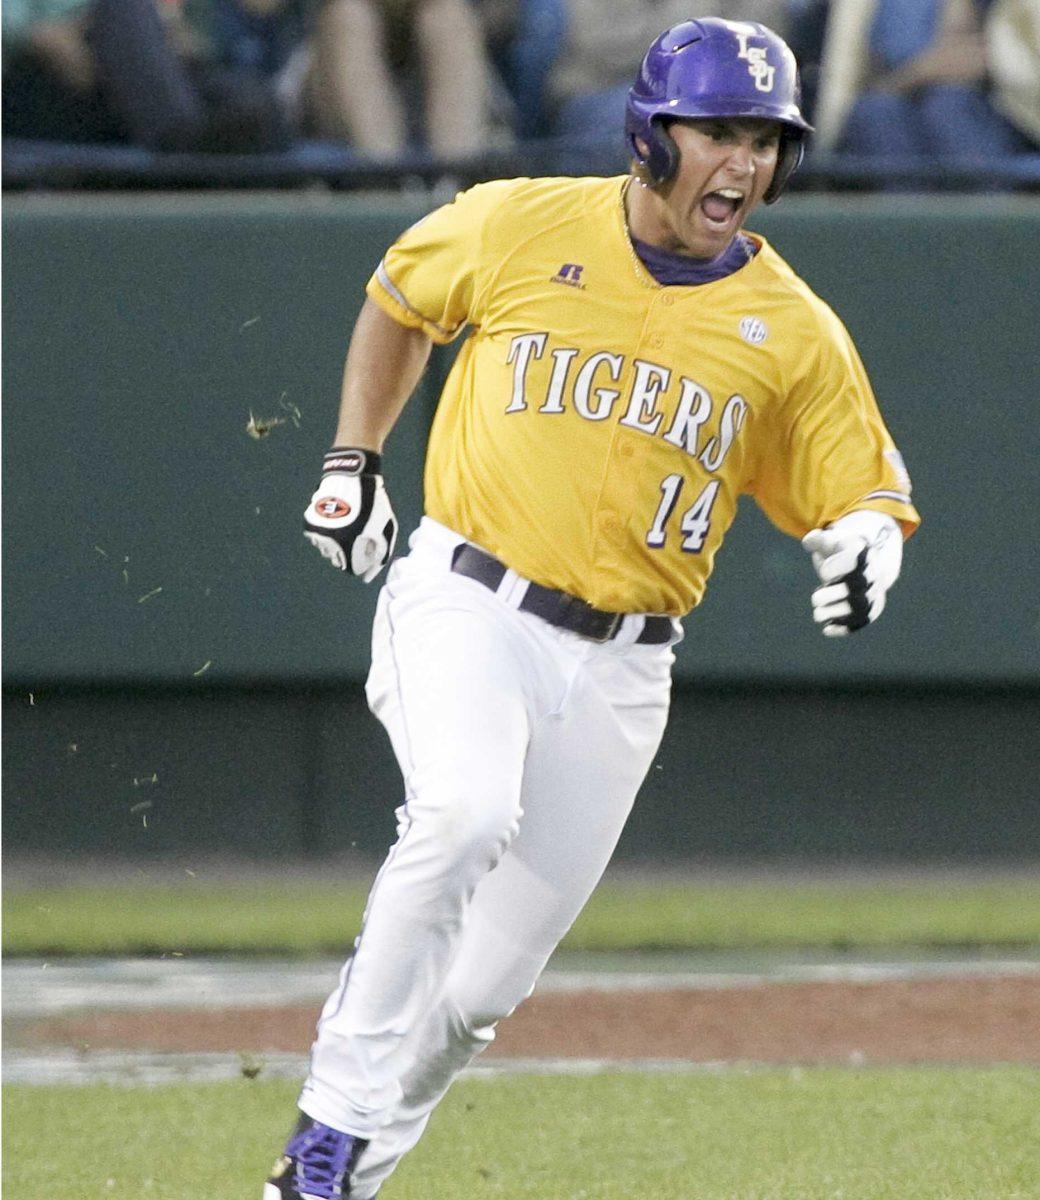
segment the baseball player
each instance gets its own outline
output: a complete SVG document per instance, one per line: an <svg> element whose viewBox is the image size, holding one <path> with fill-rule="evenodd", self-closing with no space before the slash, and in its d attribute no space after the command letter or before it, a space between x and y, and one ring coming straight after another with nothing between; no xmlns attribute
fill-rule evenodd
<svg viewBox="0 0 1040 1200"><path fill-rule="evenodd" d="M623 178L509 179L473 187L405 232L380 261L349 345L337 437L306 515L306 536L337 568L371 582L392 556L398 528L382 477L381 446L422 373L432 346L467 333L435 414L425 466L425 515L379 593L367 699L388 732L405 781L396 842L375 881L354 951L321 1014L298 1124L264 1189L265 1200L372 1200L453 1080L525 997L600 878L664 732L679 620L699 603L740 494L750 494L780 530L801 539L819 576L811 611L825 636L845 636L877 619L900 569L903 540L918 524L907 475L879 413L861 362L840 320L745 221L758 204L775 202L802 156L806 134L795 62L787 45L765 26L704 18L671 27L651 45L629 96L626 131L634 168Z"/></svg>

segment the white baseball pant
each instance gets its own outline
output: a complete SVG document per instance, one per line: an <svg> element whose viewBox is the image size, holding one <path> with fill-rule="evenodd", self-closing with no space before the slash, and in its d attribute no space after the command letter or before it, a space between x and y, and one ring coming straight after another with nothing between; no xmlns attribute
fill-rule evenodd
<svg viewBox="0 0 1040 1200"><path fill-rule="evenodd" d="M410 541L410 555L393 563L379 598L366 696L390 736L405 782L405 803L397 810L398 838L373 885L355 950L322 1012L299 1107L317 1121L370 1140L353 1175L352 1199L369 1200L424 1129L430 1113L459 1071L494 1038L494 1025L530 994L549 957L584 905L607 864L666 727L673 656L671 645L636 645L643 617L626 617L615 640L599 644L517 609L527 583L509 571L496 592L451 571L452 552L464 539L426 517Z"/></svg>

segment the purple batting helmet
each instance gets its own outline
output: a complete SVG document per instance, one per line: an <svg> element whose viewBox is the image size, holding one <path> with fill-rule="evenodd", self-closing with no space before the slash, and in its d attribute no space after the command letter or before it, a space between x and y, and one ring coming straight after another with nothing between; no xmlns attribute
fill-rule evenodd
<svg viewBox="0 0 1040 1200"><path fill-rule="evenodd" d="M648 49L627 99L625 131L629 147L637 162L646 167L655 184L668 180L678 167L678 150L665 125L669 119L727 117L763 118L780 122L782 129L777 167L763 201L774 203L803 157L805 136L812 128L800 113L800 83L794 55L783 39L762 24L706 18L679 23L662 33ZM635 143L639 137L649 150L644 154Z"/></svg>

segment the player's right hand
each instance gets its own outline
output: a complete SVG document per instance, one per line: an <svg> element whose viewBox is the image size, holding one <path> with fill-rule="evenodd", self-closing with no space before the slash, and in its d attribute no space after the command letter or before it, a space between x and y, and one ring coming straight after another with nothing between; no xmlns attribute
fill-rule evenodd
<svg viewBox="0 0 1040 1200"><path fill-rule="evenodd" d="M355 448L334 448L325 456L322 480L312 497L304 516L304 536L337 568L371 582L379 573L393 553L398 531L398 524L384 486L380 455L374 452Z"/></svg>

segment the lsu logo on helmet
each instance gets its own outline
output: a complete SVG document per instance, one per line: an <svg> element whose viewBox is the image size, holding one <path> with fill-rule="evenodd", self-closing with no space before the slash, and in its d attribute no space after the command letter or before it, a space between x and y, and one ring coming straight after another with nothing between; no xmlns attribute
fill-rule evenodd
<svg viewBox="0 0 1040 1200"><path fill-rule="evenodd" d="M749 61L748 72L752 77L757 90L767 93L773 91L776 67L767 62L767 46L748 46L749 38L755 36L756 31L752 28L744 30L734 22L734 30L740 47L738 58Z"/></svg>

